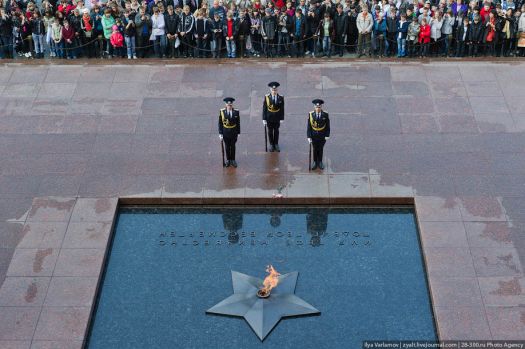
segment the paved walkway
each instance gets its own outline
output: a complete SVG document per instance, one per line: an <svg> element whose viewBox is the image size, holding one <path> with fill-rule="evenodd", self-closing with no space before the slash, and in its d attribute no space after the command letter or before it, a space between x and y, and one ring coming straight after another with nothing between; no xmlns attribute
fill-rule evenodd
<svg viewBox="0 0 525 349"><path fill-rule="evenodd" d="M0 67L0 347L77 347L82 344L118 198L134 198L135 202L191 203L268 203L415 202L440 337L444 339L525 339L525 234L525 64L517 62L373 62L258 63L238 61L230 64L154 65L9 65ZM324 98L332 123L332 135L325 149L325 172L307 172L306 114L314 97ZM217 111L224 96L234 96L241 113L242 132L238 144L238 169L222 169L217 131ZM281 153L264 153L263 127L260 114L267 82L277 80L286 99L286 119L281 131ZM271 199L282 188L283 199Z"/></svg>

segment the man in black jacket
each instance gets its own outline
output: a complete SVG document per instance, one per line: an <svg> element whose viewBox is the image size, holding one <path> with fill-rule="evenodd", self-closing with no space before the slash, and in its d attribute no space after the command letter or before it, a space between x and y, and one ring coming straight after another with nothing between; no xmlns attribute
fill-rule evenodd
<svg viewBox="0 0 525 349"><path fill-rule="evenodd" d="M317 32L319 24L319 18L316 13L316 9L313 5L308 8L308 14L306 18L306 33L307 39L306 43L307 47L307 51L306 54L311 54L314 58L317 52L318 42L318 37L315 36Z"/></svg>
<svg viewBox="0 0 525 349"><path fill-rule="evenodd" d="M237 140L240 133L240 120L239 111L233 108L233 103L235 99L231 97L227 97L223 99L226 105L225 108L220 109L218 122L219 138L224 141L227 161L226 162L226 167L232 166L236 168L237 164L235 159L236 145Z"/></svg>
<svg viewBox="0 0 525 349"><path fill-rule="evenodd" d="M277 90L280 85L278 82L271 82L267 85L270 87L270 93L265 95L263 105L263 111L262 115L263 123L268 129L268 136L271 148L270 147L270 152L275 152L273 151L281 152L278 144L279 140L279 131L280 123L284 121L284 97L278 94Z"/></svg>
<svg viewBox="0 0 525 349"><path fill-rule="evenodd" d="M468 17L464 17L466 18L463 18L463 23L459 23L456 30L456 57L463 57L465 52L466 45L468 45L469 41L469 26L470 26Z"/></svg>
<svg viewBox="0 0 525 349"><path fill-rule="evenodd" d="M468 36L470 44L469 51L469 56L477 56L478 54L479 47L482 43L484 32L483 23L481 22L480 15L474 15L474 20L469 27L469 32Z"/></svg>
<svg viewBox="0 0 525 349"><path fill-rule="evenodd" d="M178 48L175 47L176 40L178 37L178 30L180 18L174 11L172 4L167 7L167 13L164 14L165 25L165 29L168 43L168 57L173 58L178 57Z"/></svg>
<svg viewBox="0 0 525 349"><path fill-rule="evenodd" d="M209 37L210 32L211 34L209 22L204 16L205 12L203 9L200 9L197 14L197 17L195 21L195 26L194 37L196 42L195 57L198 58L205 58L205 51Z"/></svg>
<svg viewBox="0 0 525 349"><path fill-rule="evenodd" d="M12 41L12 22L10 17L6 14L4 9L0 7L0 46L1 44L0 53L0 58L11 58L11 51L12 53L11 47Z"/></svg>
<svg viewBox="0 0 525 349"><path fill-rule="evenodd" d="M389 12L386 18L387 30L387 38L386 42L387 46L387 56L395 56L397 51L396 45L397 43L397 29L398 19L396 14L396 10L395 6L391 5Z"/></svg>
<svg viewBox="0 0 525 349"><path fill-rule="evenodd" d="M238 48L239 54L238 56L242 58L247 56L245 51L246 47L246 42L250 36L251 26L251 22L249 14L247 9L243 10L245 11L241 11L239 19L238 40Z"/></svg>
<svg viewBox="0 0 525 349"><path fill-rule="evenodd" d="M296 11L296 15L290 19L291 24L290 29L290 35L292 39L293 50L294 55L299 58L304 56L304 41L306 37L306 22L301 9L297 7Z"/></svg>
<svg viewBox="0 0 525 349"><path fill-rule="evenodd" d="M333 24L334 26L334 43L335 53L342 57L344 52L344 36L347 30L347 23L348 17L344 14L342 5L338 3L336 12L334 16Z"/></svg>
<svg viewBox="0 0 525 349"><path fill-rule="evenodd" d="M358 13L355 6L351 5L347 15L347 28L346 33L347 37L346 44L347 48L350 53L356 52L356 46L357 42L358 32L356 21Z"/></svg>
<svg viewBox="0 0 525 349"><path fill-rule="evenodd" d="M83 49L81 45L83 34L81 27L81 23L82 17L78 8L75 8L71 13L69 17L69 22L75 33L74 46L77 47L73 49L73 56L76 57L81 56L85 56Z"/></svg>

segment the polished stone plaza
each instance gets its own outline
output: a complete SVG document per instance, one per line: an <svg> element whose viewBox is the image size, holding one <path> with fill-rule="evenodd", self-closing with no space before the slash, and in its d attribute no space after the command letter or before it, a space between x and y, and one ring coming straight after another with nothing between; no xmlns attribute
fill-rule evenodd
<svg viewBox="0 0 525 349"><path fill-rule="evenodd" d="M438 335L441 339L525 339L525 282L523 267L525 256L525 64L517 62L379 62L350 61L303 63L285 62L173 65L153 61L146 65L36 65L8 64L0 68L0 348L79 348L84 340L118 203L186 204L415 204ZM306 140L306 115L315 97L323 98L331 118L332 134L325 148L325 172L308 172L308 144ZM225 96L234 96L241 115L241 133L238 143L237 169L222 169L217 128L218 111ZM265 153L261 108L268 81L280 81L280 92L286 96L286 118L281 130L280 153Z"/></svg>

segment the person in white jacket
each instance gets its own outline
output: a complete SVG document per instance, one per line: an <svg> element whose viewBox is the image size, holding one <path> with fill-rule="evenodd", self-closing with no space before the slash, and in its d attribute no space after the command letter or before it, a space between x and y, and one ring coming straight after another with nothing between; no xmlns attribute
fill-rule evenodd
<svg viewBox="0 0 525 349"><path fill-rule="evenodd" d="M442 16L440 12L436 11L430 22L431 32L431 54L433 55L437 54L440 50L439 50L441 42L442 29L443 21Z"/></svg>
<svg viewBox="0 0 525 349"><path fill-rule="evenodd" d="M370 49L371 41L371 34L373 26L373 22L372 15L368 13L368 9L365 5L357 17L356 22L358 33L358 58L364 55L371 55Z"/></svg>
<svg viewBox="0 0 525 349"><path fill-rule="evenodd" d="M150 37L150 41L153 41L155 54L160 58L165 57L167 43L166 39L164 15L160 13L159 8L153 6L153 16L151 16L152 28L151 36Z"/></svg>
<svg viewBox="0 0 525 349"><path fill-rule="evenodd" d="M518 51L518 55L522 57L525 56L525 5L523 5L521 9L521 14L518 21L517 46Z"/></svg>

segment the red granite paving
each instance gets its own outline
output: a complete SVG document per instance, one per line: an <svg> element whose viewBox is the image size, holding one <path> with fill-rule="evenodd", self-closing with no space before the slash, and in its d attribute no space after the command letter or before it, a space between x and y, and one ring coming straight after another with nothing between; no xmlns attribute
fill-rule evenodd
<svg viewBox="0 0 525 349"><path fill-rule="evenodd" d="M151 60L132 66L116 63L75 61L66 65L8 64L0 67L0 347L39 348L74 348L82 345L118 199L141 203L400 203L415 202L434 310L441 339L525 339L525 88L525 64L517 61L426 61L422 62L310 61L303 64L293 61L271 62L237 61L219 66L207 63L173 65L174 61ZM312 97L323 97L332 121L332 135L325 149L325 172L307 172L306 116ZM216 126L218 109L225 95L235 96L242 120L236 169L222 169ZM281 91L286 97L286 120L282 127L281 153L264 153L263 129L260 114L267 81L281 81ZM272 198L280 189L284 199Z"/></svg>

